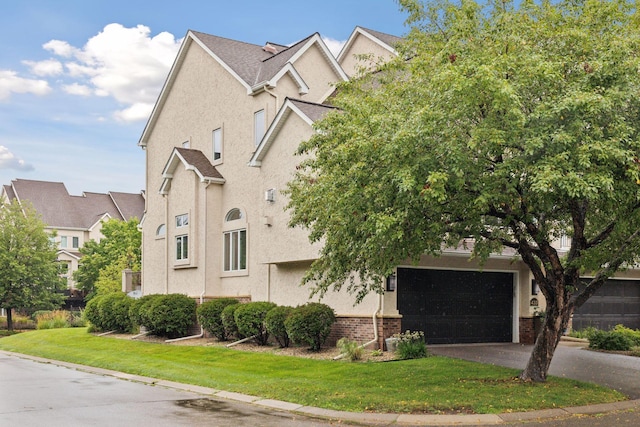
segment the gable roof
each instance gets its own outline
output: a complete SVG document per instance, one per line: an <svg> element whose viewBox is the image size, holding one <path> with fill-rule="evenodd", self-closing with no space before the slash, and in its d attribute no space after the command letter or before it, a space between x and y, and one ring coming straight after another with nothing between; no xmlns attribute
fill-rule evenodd
<svg viewBox="0 0 640 427"><path fill-rule="evenodd" d="M136 216L141 221L145 207L144 192L139 194L118 192L108 192L109 195L122 217L128 220Z"/></svg>
<svg viewBox="0 0 640 427"><path fill-rule="evenodd" d="M259 167L266 154L273 143L279 132L284 125L291 114L296 114L311 126L318 120L322 119L328 112L337 110L337 108L327 105L286 98L284 103L276 115L250 160L248 165L254 167Z"/></svg>
<svg viewBox="0 0 640 427"><path fill-rule="evenodd" d="M351 34L349 38L341 50L337 57L338 62L341 63L344 58L344 56L359 35L361 35L369 39L395 55L397 55L397 52L395 48L396 45L403 40L403 38L392 35L364 28L364 27L357 26Z"/></svg>
<svg viewBox="0 0 640 427"><path fill-rule="evenodd" d="M175 147L172 152L162 172L163 180L160 190L160 194L167 194L171 186L171 181L178 165L182 164L186 170L191 170L198 176L201 182L221 184L225 184L225 179L219 172L210 162L206 156L199 150Z"/></svg>
<svg viewBox="0 0 640 427"><path fill-rule="evenodd" d="M64 183L32 180L17 179L12 181L10 185L2 186L9 200L16 199L21 203L28 200L41 217L43 222L50 228L66 228L88 230L106 216L123 220L127 220L134 216L141 217L144 210L144 201L142 194L124 193L118 193L126 196L130 203L131 208L124 216L109 194L86 192L79 196L69 195ZM134 210L133 203L137 205ZM132 201L137 198L138 202Z"/></svg>
<svg viewBox="0 0 640 427"><path fill-rule="evenodd" d="M190 30L185 37L166 81L138 143L141 147L145 147L152 128L155 124L158 113L162 106L184 60L189 47L192 43L196 43L216 61L247 90L247 95L252 95L260 92L267 88L276 86L278 82L283 76L288 75L295 81L301 94L307 93L309 89L295 67L295 62L308 50L314 45L319 48L323 56L339 78L346 81L348 77L317 32L312 35L288 47L275 43L268 43L265 47Z"/></svg>

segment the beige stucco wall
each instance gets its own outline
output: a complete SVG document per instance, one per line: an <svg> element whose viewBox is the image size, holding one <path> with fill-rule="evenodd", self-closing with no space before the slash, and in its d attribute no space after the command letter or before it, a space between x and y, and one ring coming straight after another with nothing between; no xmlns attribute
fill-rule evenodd
<svg viewBox="0 0 640 427"><path fill-rule="evenodd" d="M340 64L348 76L352 77L359 73L362 68L369 70L375 68L378 63L387 61L392 58L394 54L377 43L359 33L353 41L348 50L343 53L340 58ZM370 56L364 60L356 56L364 54Z"/></svg>

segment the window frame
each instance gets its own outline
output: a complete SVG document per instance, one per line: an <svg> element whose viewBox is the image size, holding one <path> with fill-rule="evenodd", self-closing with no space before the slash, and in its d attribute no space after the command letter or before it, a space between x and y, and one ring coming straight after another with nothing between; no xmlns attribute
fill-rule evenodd
<svg viewBox="0 0 640 427"><path fill-rule="evenodd" d="M176 262L187 262L189 259L189 234L182 234L175 237L175 245L176 243L175 250L176 248L175 254L175 258Z"/></svg>
<svg viewBox="0 0 640 427"><path fill-rule="evenodd" d="M189 214L187 213L183 213L185 214L180 214L175 216L175 220L176 228L181 228L188 227L189 225Z"/></svg>
<svg viewBox="0 0 640 427"><path fill-rule="evenodd" d="M223 162L223 138L222 127L212 130L212 164L219 164Z"/></svg>
<svg viewBox="0 0 640 427"><path fill-rule="evenodd" d="M60 236L60 248L67 248L68 246L68 236Z"/></svg>
<svg viewBox="0 0 640 427"><path fill-rule="evenodd" d="M248 275L249 265L249 232L245 213L243 209L235 207L228 210L224 218L222 233L222 253L221 266L223 276L237 276Z"/></svg>
<svg viewBox="0 0 640 427"><path fill-rule="evenodd" d="M79 237L76 236L72 236L72 248L75 249L79 249L80 242L79 241Z"/></svg>

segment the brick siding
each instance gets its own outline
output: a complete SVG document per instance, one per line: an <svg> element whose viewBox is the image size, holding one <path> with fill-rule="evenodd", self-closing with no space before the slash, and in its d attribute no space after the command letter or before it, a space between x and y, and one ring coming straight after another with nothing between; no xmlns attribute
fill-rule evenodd
<svg viewBox="0 0 640 427"><path fill-rule="evenodd" d="M371 317L362 317L338 316L333 326L325 345L334 347L340 338L345 337L363 344L372 340L374 336L373 322ZM373 343L370 347L377 349L384 349L384 339L389 337L396 333L401 332L401 318L397 317L378 317L377 320L378 333L379 337L377 343Z"/></svg>

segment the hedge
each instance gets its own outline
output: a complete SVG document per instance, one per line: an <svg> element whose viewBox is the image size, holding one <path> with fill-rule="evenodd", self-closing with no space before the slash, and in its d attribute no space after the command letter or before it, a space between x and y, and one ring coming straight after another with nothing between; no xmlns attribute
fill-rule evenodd
<svg viewBox="0 0 640 427"><path fill-rule="evenodd" d="M315 351L319 351L322 345L326 340L331 330L331 327L335 321L335 313L328 305L320 303L308 303L304 305L296 307L286 319L285 324L286 331L291 340L297 343L310 345L310 350Z"/></svg>
<svg viewBox="0 0 640 427"><path fill-rule="evenodd" d="M286 319L293 310L293 307L287 306L277 306L270 310L265 317L265 326L269 334L275 338L281 348L289 347L290 339L286 331L285 324Z"/></svg>
<svg viewBox="0 0 640 427"><path fill-rule="evenodd" d="M241 304L234 312L234 317L238 330L239 334L248 337L255 336L254 340L259 345L266 345L268 342L269 334L266 329L265 324L265 318L268 312L277 305L271 302L250 302L245 304Z"/></svg>
<svg viewBox="0 0 640 427"><path fill-rule="evenodd" d="M205 302L197 308L197 317L200 324L207 332L221 341L225 341L229 338L226 333L222 321L221 316L223 309L229 305L240 303L236 298L221 298Z"/></svg>

